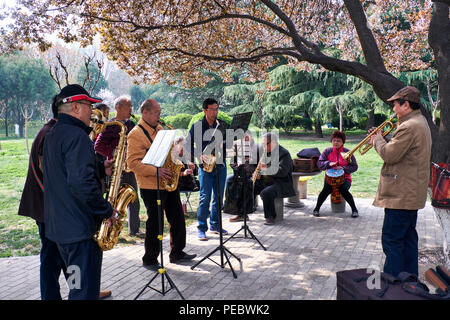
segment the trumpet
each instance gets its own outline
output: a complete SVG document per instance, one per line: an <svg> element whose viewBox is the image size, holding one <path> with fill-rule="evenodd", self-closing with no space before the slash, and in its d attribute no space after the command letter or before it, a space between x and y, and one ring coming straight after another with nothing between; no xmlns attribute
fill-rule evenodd
<svg viewBox="0 0 450 320"><path fill-rule="evenodd" d="M390 118L390 119L385 121L373 131L354 148L351 150L347 152L341 152L341 155L344 160L348 162L351 162L351 158L354 153L358 150L359 151L361 155L363 155L369 151L373 146L373 145L368 144L369 141L372 135L377 134L378 131L383 130L386 126L390 126L387 130L382 133L383 138L384 137L388 134L394 129L394 125L392 121L395 116L395 114L393 114Z"/></svg>

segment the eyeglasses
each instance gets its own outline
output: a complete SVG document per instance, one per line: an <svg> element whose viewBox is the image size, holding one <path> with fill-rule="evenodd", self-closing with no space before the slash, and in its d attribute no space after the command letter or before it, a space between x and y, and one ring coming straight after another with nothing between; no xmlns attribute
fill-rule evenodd
<svg viewBox="0 0 450 320"><path fill-rule="evenodd" d="M89 106L89 107L92 111L93 105L90 103L80 102L76 102L83 105Z"/></svg>

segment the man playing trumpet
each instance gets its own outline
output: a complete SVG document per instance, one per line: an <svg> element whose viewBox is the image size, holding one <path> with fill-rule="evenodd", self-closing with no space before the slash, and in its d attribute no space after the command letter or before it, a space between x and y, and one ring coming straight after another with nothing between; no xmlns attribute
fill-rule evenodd
<svg viewBox="0 0 450 320"><path fill-rule="evenodd" d="M393 102L393 110L399 120L397 129L389 143L382 137L381 130L371 136L370 143L384 161L381 171L378 189L373 205L385 208L385 214L382 232L382 242L383 250L386 256L384 267L384 272L396 276L403 271L418 275L418 237L416 229L417 211L425 206L427 195L427 187L429 180L431 148L431 135L429 127L425 118L420 112L420 91L414 87L407 86L401 89L386 101Z"/></svg>

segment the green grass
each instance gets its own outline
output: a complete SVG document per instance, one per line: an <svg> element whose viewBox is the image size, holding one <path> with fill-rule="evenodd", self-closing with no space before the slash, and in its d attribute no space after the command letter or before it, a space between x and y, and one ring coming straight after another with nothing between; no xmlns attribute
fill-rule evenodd
<svg viewBox="0 0 450 320"><path fill-rule="evenodd" d="M20 256L38 254L40 249L40 241L35 221L30 218L19 216L17 212L27 172L29 157L26 150L25 140L11 137L6 138L0 136L1 147L0 152L0 257ZM355 197L373 198L376 192L382 161L373 149L363 157L355 153L359 167L358 171L352 175L353 182L351 190ZM329 137L332 130L324 130L325 138L317 139L311 133L296 132L291 136L281 136L280 144L290 151L292 158L296 157L297 152L304 148L317 147L321 151L330 146ZM308 183L308 195L316 195L322 190L324 175L323 173L312 178ZM132 237L128 235L127 225L125 225L121 234L118 246L128 245L144 241L136 237ZM362 138L362 131L349 132L346 147L351 150ZM144 203L140 197L141 210L140 208L141 230L145 232L145 222L147 218ZM196 214L190 214L186 216L186 225L196 222ZM199 194L194 193L191 198L191 202L196 212ZM29 142L30 148L34 135L38 132L33 130ZM232 170L228 167L228 173L232 174ZM168 232L167 224L164 233Z"/></svg>

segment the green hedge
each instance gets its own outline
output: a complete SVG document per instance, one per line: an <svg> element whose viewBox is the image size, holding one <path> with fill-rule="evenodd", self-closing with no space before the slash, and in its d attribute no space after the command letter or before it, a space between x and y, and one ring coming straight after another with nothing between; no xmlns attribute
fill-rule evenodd
<svg viewBox="0 0 450 320"><path fill-rule="evenodd" d="M222 120L228 123L229 124L231 124L232 118L231 116L226 113L222 111L219 111L217 118ZM195 114L192 118L188 126L188 131L195 122L200 120L203 119L204 115L203 111L199 113Z"/></svg>

